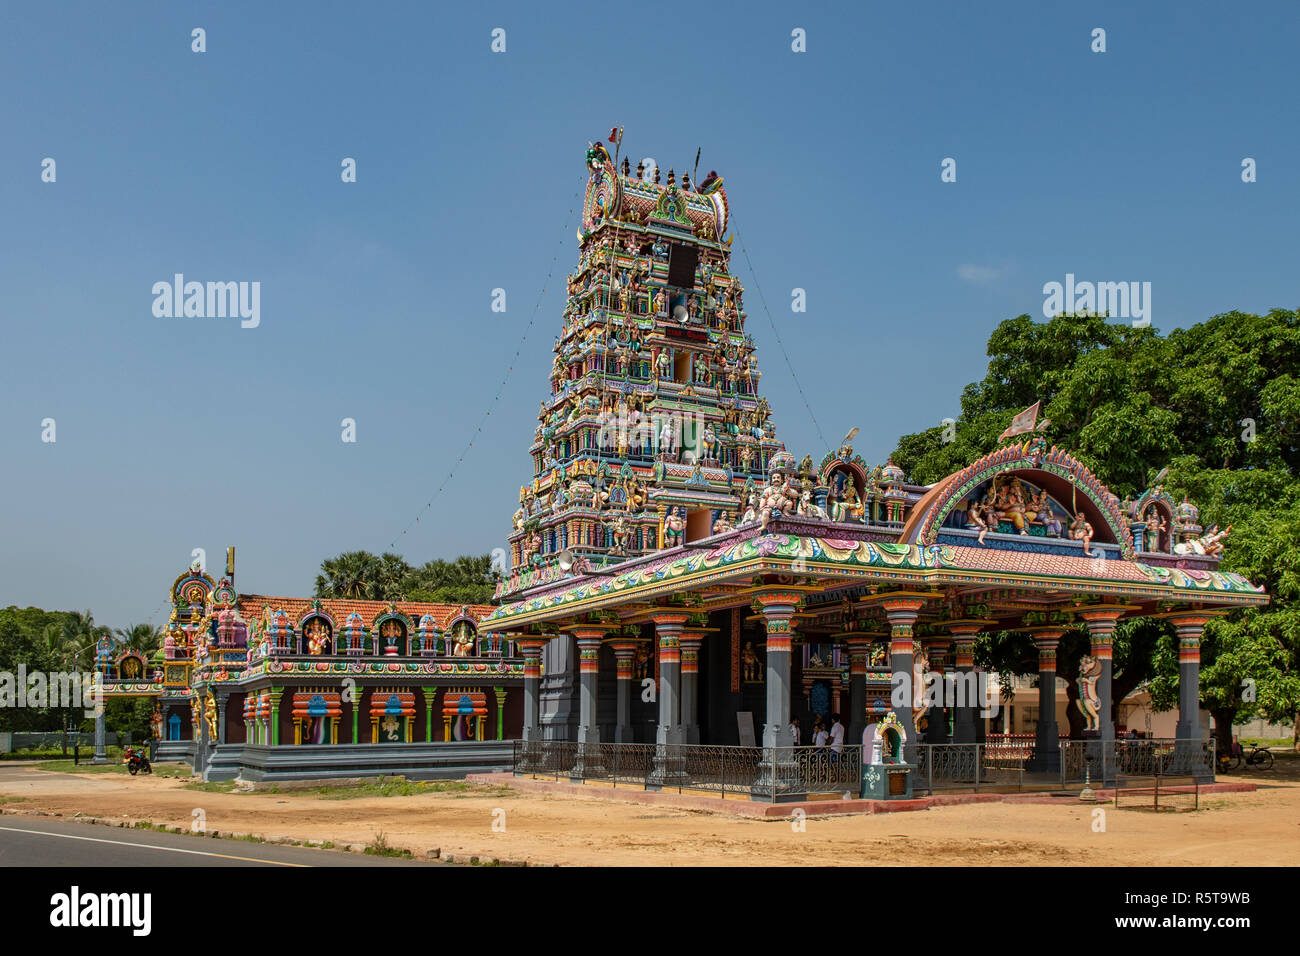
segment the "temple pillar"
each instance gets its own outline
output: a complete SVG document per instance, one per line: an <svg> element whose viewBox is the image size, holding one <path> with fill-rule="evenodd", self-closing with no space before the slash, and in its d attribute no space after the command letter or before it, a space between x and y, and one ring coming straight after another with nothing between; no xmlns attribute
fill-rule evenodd
<svg viewBox="0 0 1300 956"><path fill-rule="evenodd" d="M283 688L271 687L270 692L270 745L275 746L279 744L279 708L281 697L283 693ZM354 740L355 742L356 728L355 717L357 704L354 704Z"/></svg>
<svg viewBox="0 0 1300 956"><path fill-rule="evenodd" d="M227 744L226 710L229 700L229 693L217 695L218 744Z"/></svg>
<svg viewBox="0 0 1300 956"><path fill-rule="evenodd" d="M1043 772L1054 772L1060 770L1060 751L1058 727L1056 716L1056 651L1065 629L1048 627L1028 629L1038 650L1038 681L1039 685L1038 714L1034 754L1031 761L1032 770Z"/></svg>
<svg viewBox="0 0 1300 956"><path fill-rule="evenodd" d="M798 591L787 589L774 589L756 594L755 606L764 617L766 632L766 714L763 737L763 755L759 765L759 776L752 795L759 798L778 799L797 799L803 795L797 792L798 769L794 753L790 727L791 709L792 622L794 614L802 599Z"/></svg>
<svg viewBox="0 0 1300 956"><path fill-rule="evenodd" d="M1130 609L1122 606L1095 606L1080 609L1079 615L1086 623L1090 637L1090 655L1100 666L1096 687L1098 698L1099 739L1106 742L1115 740L1115 726L1113 716L1112 685L1112 648L1113 634L1117 621Z"/></svg>
<svg viewBox="0 0 1300 956"><path fill-rule="evenodd" d="M522 735L523 741L541 740L540 716L541 655L546 643L546 639L525 638L518 641L518 645L523 656L524 711Z"/></svg>
<svg viewBox="0 0 1300 956"><path fill-rule="evenodd" d="M1200 741L1204 738L1199 719L1199 689L1200 645L1205 624L1218 615L1208 612L1190 610L1167 615L1176 630L1179 648L1179 709L1175 735L1178 740Z"/></svg>
<svg viewBox="0 0 1300 956"><path fill-rule="evenodd" d="M955 708L953 742L960 744L972 744L978 741L976 716L983 702L979 682L980 676L974 669L973 649L976 636L983 626L983 622L952 621L947 626L953 641L954 664L956 673L953 686L955 693L953 704Z"/></svg>
<svg viewBox="0 0 1300 956"><path fill-rule="evenodd" d="M422 688L422 693L425 703L425 732L424 739L426 743L432 742L432 720L437 692L437 687L432 688Z"/></svg>
<svg viewBox="0 0 1300 956"><path fill-rule="evenodd" d="M499 741L504 739L504 713L508 695L505 687L494 687L493 691L496 702L496 734L495 739Z"/></svg>
<svg viewBox="0 0 1300 956"><path fill-rule="evenodd" d="M690 616L687 612L663 610L651 613L650 618L655 626L659 652L659 686L658 690L659 716L656 738L655 764L648 783L653 787L674 786L687 782L684 756L681 750L684 740L680 719L680 640L683 626Z"/></svg>
<svg viewBox="0 0 1300 956"><path fill-rule="evenodd" d="M631 698L634 676L634 661L637 642L631 639L618 639L610 642L616 661L616 719L615 742L620 743L632 743L635 738L631 724Z"/></svg>
<svg viewBox="0 0 1300 956"><path fill-rule="evenodd" d="M949 702L946 684L944 678L948 668L947 657L952 642L946 637L929 637L924 640L923 645L930 663L930 671L934 676L933 689L921 688L928 705L928 722L926 742L937 744L949 743L948 719L947 706ZM933 699L937 699L937 703L928 703Z"/></svg>
<svg viewBox="0 0 1300 956"><path fill-rule="evenodd" d="M866 701L866 678L868 657L871 641L870 636L857 632L847 632L841 635L847 644L850 661L850 689L849 722L847 728L846 746L860 743L867 723L865 711Z"/></svg>
<svg viewBox="0 0 1300 956"><path fill-rule="evenodd" d="M681 721L685 744L700 744L700 734L698 718L699 651L707 630L703 628L684 628L681 637Z"/></svg>
<svg viewBox="0 0 1300 956"><path fill-rule="evenodd" d="M578 752L577 761L571 772L575 778L604 775L605 771L601 763L598 711L599 654L606 632L605 628L583 626L571 630L579 652L580 701L580 717L578 731Z"/></svg>
<svg viewBox="0 0 1300 956"><path fill-rule="evenodd" d="M909 593L885 596L880 602L890 626L891 708L908 734L903 751L904 763L915 764L917 759L917 733L914 711L914 705L918 689L914 687L914 646L913 629L920 610L926 602L927 595Z"/></svg>

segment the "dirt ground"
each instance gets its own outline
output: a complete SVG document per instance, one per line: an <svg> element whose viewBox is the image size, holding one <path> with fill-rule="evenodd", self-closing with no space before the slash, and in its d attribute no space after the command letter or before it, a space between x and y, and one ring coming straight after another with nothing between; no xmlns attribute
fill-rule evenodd
<svg viewBox="0 0 1300 956"><path fill-rule="evenodd" d="M419 857L435 846L443 852L560 865L1064 865L1270 866L1300 864L1300 774L1278 764L1281 772L1234 775L1261 785L1256 792L1202 795L1202 812L1157 813L1104 806L1104 832L1095 832L1094 806L997 803L945 807L913 812L806 819L802 833L789 820L761 821L701 812L630 804L594 797L526 794L500 789L337 800L303 793L212 793L183 789L184 780L50 772L27 767L7 767L0 781L0 804L15 809L147 820L190 828L194 810L202 809L209 829L366 844L382 832L390 846L409 849Z"/></svg>

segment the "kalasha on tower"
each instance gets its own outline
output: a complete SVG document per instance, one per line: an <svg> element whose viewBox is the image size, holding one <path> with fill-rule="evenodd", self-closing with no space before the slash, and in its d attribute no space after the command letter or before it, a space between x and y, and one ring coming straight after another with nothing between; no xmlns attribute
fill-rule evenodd
<svg viewBox="0 0 1300 956"><path fill-rule="evenodd" d="M755 509L763 476L790 457L774 434L768 402L760 396L754 342L745 332L744 289L730 265L729 204L721 176L711 171L698 184L670 169L662 182L660 169L618 160L622 130L610 132L616 155L597 142L585 154L589 175L583 207L577 268L568 277L562 331L556 341L548 396L541 404L531 451L534 475L521 489L510 540L513 572L499 594L535 587L564 575L727 531Z"/></svg>

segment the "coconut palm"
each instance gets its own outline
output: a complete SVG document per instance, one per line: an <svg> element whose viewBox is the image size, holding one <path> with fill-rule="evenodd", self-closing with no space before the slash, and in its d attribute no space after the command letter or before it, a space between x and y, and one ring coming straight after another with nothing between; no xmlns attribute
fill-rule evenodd
<svg viewBox="0 0 1300 956"><path fill-rule="evenodd" d="M141 652L147 657L160 648L163 635L161 628L146 623L133 625L126 628L119 628L114 632L117 643L121 648L127 648Z"/></svg>

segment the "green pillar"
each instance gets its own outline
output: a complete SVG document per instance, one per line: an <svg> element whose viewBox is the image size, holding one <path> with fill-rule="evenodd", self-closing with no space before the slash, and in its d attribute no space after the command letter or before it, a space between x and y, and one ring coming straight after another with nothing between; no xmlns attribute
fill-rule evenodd
<svg viewBox="0 0 1300 956"><path fill-rule="evenodd" d="M432 714L437 692L437 688L423 688L422 690L426 705L426 716L425 743L432 742Z"/></svg>
<svg viewBox="0 0 1300 956"><path fill-rule="evenodd" d="M506 690L502 687L493 687L494 692L497 704L497 730L496 739L500 740L504 739L503 730L504 707L506 699Z"/></svg>
<svg viewBox="0 0 1300 956"><path fill-rule="evenodd" d="M279 729L278 722L280 701L283 690L272 687L270 695L271 701L271 746L278 746L279 742Z"/></svg>
<svg viewBox="0 0 1300 956"><path fill-rule="evenodd" d="M352 743L355 744L359 743L359 712L361 704L362 693L358 692L355 699L352 702Z"/></svg>

